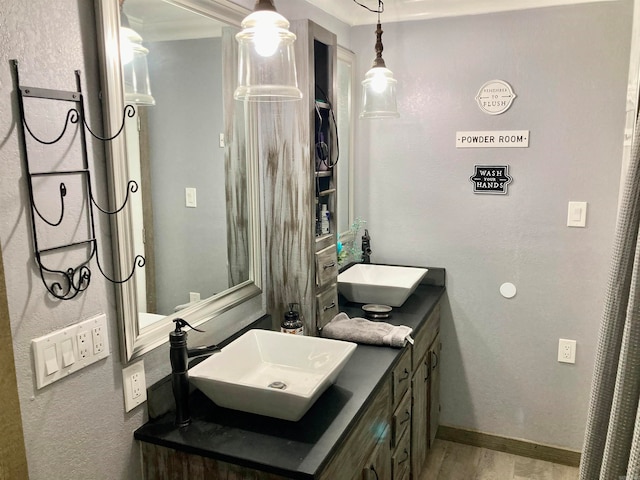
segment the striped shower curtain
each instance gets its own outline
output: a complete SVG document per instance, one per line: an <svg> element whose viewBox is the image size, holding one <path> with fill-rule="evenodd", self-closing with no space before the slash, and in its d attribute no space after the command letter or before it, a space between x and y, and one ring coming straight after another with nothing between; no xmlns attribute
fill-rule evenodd
<svg viewBox="0 0 640 480"><path fill-rule="evenodd" d="M640 247L638 243L638 232L640 224L640 120L636 126L629 167L619 209L614 248L596 356L588 418L579 476L580 480L640 480L640 412L639 408L640 388Z"/></svg>

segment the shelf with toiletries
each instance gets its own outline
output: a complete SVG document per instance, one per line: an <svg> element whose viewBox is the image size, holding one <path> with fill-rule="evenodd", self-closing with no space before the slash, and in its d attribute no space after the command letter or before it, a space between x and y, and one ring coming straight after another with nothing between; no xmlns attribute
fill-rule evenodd
<svg viewBox="0 0 640 480"><path fill-rule="evenodd" d="M337 169L333 168L338 154L335 118L331 105L336 105L337 38L335 34L308 20L291 21L291 30L297 37L294 47L298 74L298 85L303 94L302 101L284 105L277 102L264 106L261 112L274 120L260 124L261 133L257 148L259 158L266 159L278 168L265 169L263 203L265 210L275 212L265 218L266 243L266 268L270 273L264 288L267 312L278 322L273 328L279 328L279 322L288 310L289 303L299 303L306 335L318 335L319 319L332 313L337 315L337 220L338 194ZM318 281L329 273L330 281Z"/></svg>

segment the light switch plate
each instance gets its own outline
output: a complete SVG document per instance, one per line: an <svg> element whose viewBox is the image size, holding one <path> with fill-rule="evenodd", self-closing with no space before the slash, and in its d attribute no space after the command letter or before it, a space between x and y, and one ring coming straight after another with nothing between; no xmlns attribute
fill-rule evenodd
<svg viewBox="0 0 640 480"><path fill-rule="evenodd" d="M186 187L185 190L185 206L191 208L196 208L197 206L197 199L196 188L190 187Z"/></svg>
<svg viewBox="0 0 640 480"><path fill-rule="evenodd" d="M574 202L572 201L568 203L567 226L572 227L586 227L587 202Z"/></svg>
<svg viewBox="0 0 640 480"><path fill-rule="evenodd" d="M32 340L32 347L34 358L36 382L36 388L40 389L80 369L109 356L109 343L106 314L101 314L94 317ZM92 332L97 329L101 334L99 348L94 348Z"/></svg>

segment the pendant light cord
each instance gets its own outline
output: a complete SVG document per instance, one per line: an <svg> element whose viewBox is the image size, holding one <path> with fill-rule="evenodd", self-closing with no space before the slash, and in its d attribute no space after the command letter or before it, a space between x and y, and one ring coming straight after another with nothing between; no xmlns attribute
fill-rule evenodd
<svg viewBox="0 0 640 480"><path fill-rule="evenodd" d="M378 20L380 16L380 14L384 12L384 4L382 0L378 0L378 7L377 9L373 9L361 3L356 0L353 2L371 12L379 14L378 15Z"/></svg>

